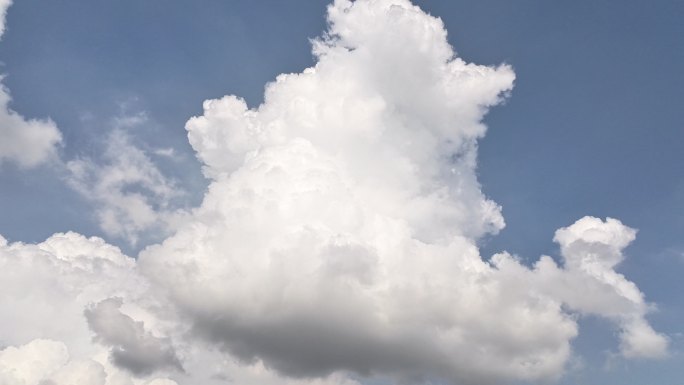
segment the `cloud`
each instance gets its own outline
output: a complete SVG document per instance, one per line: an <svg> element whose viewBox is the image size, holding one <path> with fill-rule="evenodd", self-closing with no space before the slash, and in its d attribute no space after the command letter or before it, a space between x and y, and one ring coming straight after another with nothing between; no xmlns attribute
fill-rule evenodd
<svg viewBox="0 0 684 385"><path fill-rule="evenodd" d="M570 276L563 293L558 293L568 305L582 312L597 314L614 320L621 327L620 342L621 353L627 357L660 357L666 355L668 342L666 337L655 332L643 317L653 308L644 301L644 296L633 282L628 281L623 275L614 271L614 267L623 260L622 250L635 239L636 231L624 225L618 220L609 218L605 221L591 217L585 217L568 227L557 230L554 240L560 244L566 268ZM577 290L577 286L587 288L584 290Z"/></svg>
<svg viewBox="0 0 684 385"><path fill-rule="evenodd" d="M27 119L9 107L11 97L8 89L0 85L0 139L0 165L4 162L13 162L23 168L31 168L50 161L57 159L57 148L62 140L62 136L55 123L50 120ZM5 31L5 18L7 10L13 2L9 0L0 0L0 39Z"/></svg>
<svg viewBox="0 0 684 385"><path fill-rule="evenodd" d="M174 210L170 207L173 199L183 195L184 191L177 186L174 180L167 178L144 151L132 144L129 136L123 129L117 128L110 132L106 140L105 148L100 160L83 157L67 162L68 175L67 181L72 188L94 203L97 218L100 226L108 235L124 239L132 245L136 244L141 234L152 231L165 231L184 215L182 211ZM134 122L139 123L140 116L125 120L129 123Z"/></svg>
<svg viewBox="0 0 684 385"><path fill-rule="evenodd" d="M137 375L143 375L150 374L161 368L173 368L183 371L181 364L168 338L159 338L146 331L143 322L137 322L119 310L123 303L121 298L114 297L102 301L87 309L85 315L89 326L96 334L97 340L105 345L112 346L111 357L115 364L120 367L125 368Z"/></svg>
<svg viewBox="0 0 684 385"><path fill-rule="evenodd" d="M37 339L19 347L10 347L0 351L0 382L4 385L68 385L75 384L104 385L107 380L107 375L102 365L92 360L76 361L70 361L68 351L63 343L51 340Z"/></svg>
<svg viewBox="0 0 684 385"><path fill-rule="evenodd" d="M267 86L263 105L251 109L236 95L204 102L204 115L190 119L186 125L190 142L211 182L202 204L172 237L141 252L138 265L153 284L165 289L183 315L192 322L194 335L246 363L261 362L288 377L313 378L349 371L364 376L384 376L410 382L440 380L452 383L554 379L561 376L571 356L571 340L578 334L577 315L593 314L613 320L621 330L621 348L624 356L660 356L666 351L667 339L652 330L644 318L649 308L635 285L613 270L635 232L616 221L585 218L556 234L565 262L560 268L549 256L530 268L504 252L487 261L476 247L479 237L499 231L504 225L499 206L485 197L475 176L477 142L485 133L482 116L510 92L515 76L510 66L489 67L463 62L449 46L442 22L403 0L337 1L328 8L329 31L313 44L318 63L298 74L283 74Z"/></svg>
<svg viewBox="0 0 684 385"><path fill-rule="evenodd" d="M148 283L136 271L135 260L125 256L115 247L98 238L89 238L73 233L59 233L38 244L9 243L0 236L0 281L4 284L0 295L0 307L3 315L0 319L0 383L10 385L64 385L77 383L90 385L105 384L131 384L132 376L108 362L106 348L94 343L84 312L107 298L116 297L120 298L135 309L144 306L150 307L154 301L147 292ZM138 310L137 323L146 317L144 311ZM145 333L143 342L158 341Z"/></svg>
<svg viewBox="0 0 684 385"><path fill-rule="evenodd" d="M5 29L6 19L7 10L12 3L12 0L0 0L0 39L4 33Z"/></svg>
<svg viewBox="0 0 684 385"><path fill-rule="evenodd" d="M3 315L0 319L0 383L4 385L69 385L76 384L99 385L223 385L227 379L246 385L360 385L343 375L311 380L284 379L258 361L250 365L238 364L195 340L183 341L187 330L183 322L138 273L133 259L125 256L116 248L95 237L89 238L73 233L56 234L39 244L9 243L0 236L0 282L4 283L0 296L0 307ZM185 356L183 364L193 371L184 374L179 372L180 356Z"/></svg>
<svg viewBox="0 0 684 385"><path fill-rule="evenodd" d="M50 161L57 159L57 146L62 142L62 136L55 123L49 120L26 119L16 112L9 108L10 98L9 91L3 86L0 90L0 136L2 140L0 144L0 162L13 162L23 168L31 168Z"/></svg>
<svg viewBox="0 0 684 385"><path fill-rule="evenodd" d="M94 385L133 385L132 379L119 374L109 375L105 367L97 361L91 360L71 360L67 348L64 343L51 340L37 339L18 347L10 347L0 350L0 382L4 385L71 385L75 384ZM167 379L155 379L146 383L146 385L178 385L175 381Z"/></svg>
<svg viewBox="0 0 684 385"><path fill-rule="evenodd" d="M0 383L10 385L15 385L23 384L32 385L37 384L48 375L55 372L65 364L68 360L68 355L67 348L61 343L54 341L37 339L23 346L17 347L8 347L0 351Z"/></svg>
<svg viewBox="0 0 684 385"><path fill-rule="evenodd" d="M572 340L578 335L578 316L606 317L619 331L618 348L624 357L660 357L667 354L668 339L651 328L645 316L653 309L636 285L615 270L637 232L614 219L583 218L556 233L561 261L544 255L530 267L505 251L489 258L481 255L476 244L484 235L497 233L504 225L500 207L484 195L476 178L477 141L487 132L482 120L488 109L502 102L512 88L515 76L510 66L484 66L463 62L448 44L443 23L404 0L338 0L328 8L329 30L312 44L317 63L299 74L283 74L267 86L263 105L251 109L236 95L204 102L204 114L187 121L188 137L210 183L201 205L183 218L172 235L131 259L101 239L61 232L38 244L10 243L0 236L0 310L0 379L8 383L42 384L211 385L218 383L312 385L358 385L358 378L376 378L403 383L441 383L464 384L553 380L561 377L572 357ZM142 114L119 120L99 160L81 158L68 163L72 187L95 202L100 223L108 233L135 242L139 234L165 222L177 190L143 151L132 145L123 128L145 121ZM35 358L35 371L24 364L28 356Z"/></svg>
<svg viewBox="0 0 684 385"><path fill-rule="evenodd" d="M59 340L84 337L77 331L86 330L85 340L89 343L90 337L83 313L85 306L91 302L118 295L127 298L132 298L132 293L143 288L145 284L135 272L135 263L133 259L126 257L115 247L107 244L100 238L89 238L73 233L59 233L38 244L8 243L0 237L0 276L4 286L0 296L0 304L3 310L3 316L0 320L0 330L12 330L11 334L2 336L2 344L11 345L23 344L39 336ZM62 314L56 320L54 314Z"/></svg>

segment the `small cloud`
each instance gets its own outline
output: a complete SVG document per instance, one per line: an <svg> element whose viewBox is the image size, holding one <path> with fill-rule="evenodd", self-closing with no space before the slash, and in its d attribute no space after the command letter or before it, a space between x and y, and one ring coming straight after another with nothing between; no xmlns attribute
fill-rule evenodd
<svg viewBox="0 0 684 385"><path fill-rule="evenodd" d="M0 0L0 39L4 33L6 25L6 16L8 8L12 5L12 0Z"/></svg>
<svg viewBox="0 0 684 385"><path fill-rule="evenodd" d="M174 149L169 147L170 148L164 148L154 149L153 152L156 155L169 158L175 158L176 154L175 150Z"/></svg>
<svg viewBox="0 0 684 385"><path fill-rule="evenodd" d="M12 162L23 168L32 168L58 159L57 150L62 141L62 135L55 123L51 120L26 119L18 113L9 108L10 96L9 91L0 85L0 123L0 165L4 162Z"/></svg>
<svg viewBox="0 0 684 385"><path fill-rule="evenodd" d="M0 84L0 165L4 162L16 163L20 168L32 168L42 164L57 160L57 150L62 141L62 135L54 122L49 119L27 119L9 107L11 99L9 90ZM12 3L12 0L0 0L0 40L5 30L5 23L7 10Z"/></svg>

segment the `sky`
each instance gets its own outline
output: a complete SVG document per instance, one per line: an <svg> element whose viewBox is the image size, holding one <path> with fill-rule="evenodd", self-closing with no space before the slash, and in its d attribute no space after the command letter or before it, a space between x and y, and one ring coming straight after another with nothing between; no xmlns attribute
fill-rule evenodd
<svg viewBox="0 0 684 385"><path fill-rule="evenodd" d="M672 0L653 2L590 2L393 0L321 1L75 1L0 0L5 15L0 43L0 272L0 383L14 385L85 383L106 385L261 384L324 385L393 384L607 384L678 383L682 378L684 238L684 128L682 121L684 2Z"/></svg>

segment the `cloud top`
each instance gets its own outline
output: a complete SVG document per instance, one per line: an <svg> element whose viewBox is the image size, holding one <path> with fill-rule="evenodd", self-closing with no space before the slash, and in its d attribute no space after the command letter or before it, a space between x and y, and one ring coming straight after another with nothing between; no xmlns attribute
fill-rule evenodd
<svg viewBox="0 0 684 385"><path fill-rule="evenodd" d="M12 4L12 0L0 0L0 38L1 38L5 31L5 27L7 10L10 6Z"/></svg>

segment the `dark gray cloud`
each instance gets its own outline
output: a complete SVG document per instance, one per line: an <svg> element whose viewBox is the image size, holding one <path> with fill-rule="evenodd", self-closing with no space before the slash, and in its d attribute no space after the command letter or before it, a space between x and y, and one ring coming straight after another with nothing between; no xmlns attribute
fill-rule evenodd
<svg viewBox="0 0 684 385"><path fill-rule="evenodd" d="M201 318L196 325L195 332L210 342L220 345L222 349L248 363L262 358L272 368L288 376L297 378L324 377L335 371L342 370L352 371L365 376L393 373L405 377L414 372L417 365L422 366L426 372L437 372L442 359L428 349L422 338L428 336L417 333L401 341L381 337L371 331L364 332L357 329L359 319L351 315L345 320L340 320L338 314L329 317L312 314L310 318L302 317L261 323L257 326L253 324L244 324L223 318ZM416 357L423 357L418 364ZM411 367L410 371L402 370Z"/></svg>

